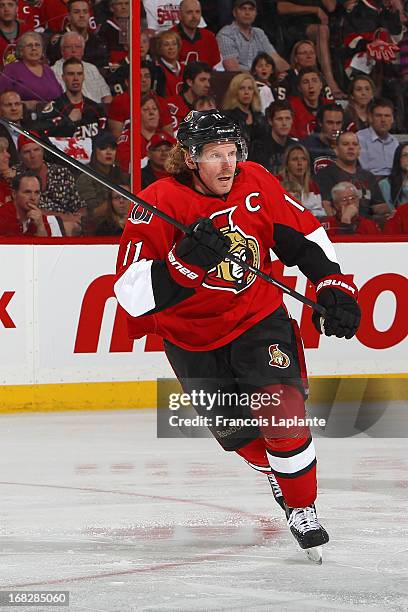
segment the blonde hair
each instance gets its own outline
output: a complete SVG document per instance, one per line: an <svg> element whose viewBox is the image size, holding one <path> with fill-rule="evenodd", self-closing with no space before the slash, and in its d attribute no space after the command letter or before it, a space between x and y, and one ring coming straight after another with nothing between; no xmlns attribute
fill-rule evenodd
<svg viewBox="0 0 408 612"><path fill-rule="evenodd" d="M8 150L9 146L9 141L4 137L0 137L0 151Z"/></svg>
<svg viewBox="0 0 408 612"><path fill-rule="evenodd" d="M297 53L298 49L301 45L308 45L312 47L315 53L316 59L316 64L317 62L317 54L316 47L313 41L305 39L306 40L301 40L295 43L295 44L292 49L290 56L290 64L293 69L297 68L296 67L296 61L295 57Z"/></svg>
<svg viewBox="0 0 408 612"><path fill-rule="evenodd" d="M154 37L153 42L153 46L154 52L156 57L161 55L160 51L163 40L167 38L172 37L176 38L178 49L180 51L182 45L182 41L180 36L177 31L168 30L160 32Z"/></svg>
<svg viewBox="0 0 408 612"><path fill-rule="evenodd" d="M232 78L222 103L222 110L230 110L240 106L238 99L238 91L242 84L246 80L250 80L253 86L254 92L253 98L250 107L253 112L260 111L262 106L259 91L254 77L248 72L244 72L236 75Z"/></svg>
<svg viewBox="0 0 408 612"><path fill-rule="evenodd" d="M307 197L309 195L311 174L310 169L311 165L310 160L310 154L304 146L300 144L294 144L287 148L284 153L282 161L282 165L279 173L282 179L282 186L287 190L292 192L294 191L303 194ZM296 181L293 177L289 175L288 165L288 161L292 152L296 150L299 150L303 152L307 161L307 167L302 182Z"/></svg>
<svg viewBox="0 0 408 612"><path fill-rule="evenodd" d="M169 174L174 175L187 175L192 176L192 171L188 167L186 163L185 158L186 151L178 141L172 148L169 152L168 156L165 163L165 169Z"/></svg>

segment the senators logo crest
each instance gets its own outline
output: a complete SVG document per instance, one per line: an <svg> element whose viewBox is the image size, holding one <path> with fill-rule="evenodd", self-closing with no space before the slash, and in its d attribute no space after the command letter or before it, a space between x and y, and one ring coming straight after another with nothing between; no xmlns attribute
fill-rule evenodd
<svg viewBox="0 0 408 612"><path fill-rule="evenodd" d="M283 369L287 368L290 364L290 359L287 354L279 349L279 344L273 344L268 347L270 358L269 365L275 367Z"/></svg>
<svg viewBox="0 0 408 612"><path fill-rule="evenodd" d="M232 244L229 252L234 255L239 259L254 267L259 268L260 258L260 251L258 242L255 238L244 233L242 229L233 222L233 214L237 207L236 206L229 209L215 213L210 217L217 228L224 234L230 238ZM238 263L227 261L223 261L210 271L207 275L203 284L207 288L222 290L228 290L237 293L244 290L252 284L256 278L255 274L242 268Z"/></svg>

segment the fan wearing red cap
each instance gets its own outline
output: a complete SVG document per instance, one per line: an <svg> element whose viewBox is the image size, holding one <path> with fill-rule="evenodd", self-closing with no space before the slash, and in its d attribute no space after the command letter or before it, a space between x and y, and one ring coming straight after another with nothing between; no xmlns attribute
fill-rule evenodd
<svg viewBox="0 0 408 612"><path fill-rule="evenodd" d="M176 144L176 139L171 136L166 132L161 132L153 135L147 146L147 151L148 163L142 170L141 176L142 182L142 188L146 187L157 180L169 176L165 169L165 165L171 148Z"/></svg>

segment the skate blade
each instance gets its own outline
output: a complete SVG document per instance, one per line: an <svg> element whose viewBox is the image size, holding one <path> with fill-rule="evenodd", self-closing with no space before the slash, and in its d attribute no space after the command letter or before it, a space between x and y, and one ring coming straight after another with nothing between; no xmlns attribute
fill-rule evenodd
<svg viewBox="0 0 408 612"><path fill-rule="evenodd" d="M318 546L307 549L303 549L306 554L308 560L316 564L321 565L322 563L322 546Z"/></svg>

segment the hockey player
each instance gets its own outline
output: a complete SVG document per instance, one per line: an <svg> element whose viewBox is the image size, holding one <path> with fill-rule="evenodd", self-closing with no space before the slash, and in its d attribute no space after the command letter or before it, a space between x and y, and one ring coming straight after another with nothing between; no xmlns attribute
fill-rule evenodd
<svg viewBox="0 0 408 612"><path fill-rule="evenodd" d="M189 112L180 125L177 143L170 152L167 169L174 176L157 181L140 193L142 198L190 228L187 235L135 204L131 211L119 248L115 292L120 305L129 313L129 333L134 339L153 332L163 337L166 354L185 391L225 392L266 391L272 396L279 393L281 414L304 416L304 403L307 393L302 348L296 323L288 315L282 303L282 291L225 258L229 252L266 273L271 273L271 249L284 264L297 266L316 285L317 301L328 310L324 322L314 312L313 321L320 333L350 338L357 332L360 318L356 287L343 277L332 246L319 222L305 208L286 193L275 178L261 166L246 160L246 145L236 124L217 110ZM275 498L285 511L291 532L312 560L321 562L320 546L328 541L328 534L318 521L314 504L317 492L315 451L309 428L295 428L290 435L282 434L274 427L264 429L253 424L231 427L229 417L244 416L246 408L237 404L224 407L220 401L212 413L225 418L209 424L211 432L225 450L237 452L250 466L269 476ZM206 407L196 407L197 412L208 415Z"/></svg>

